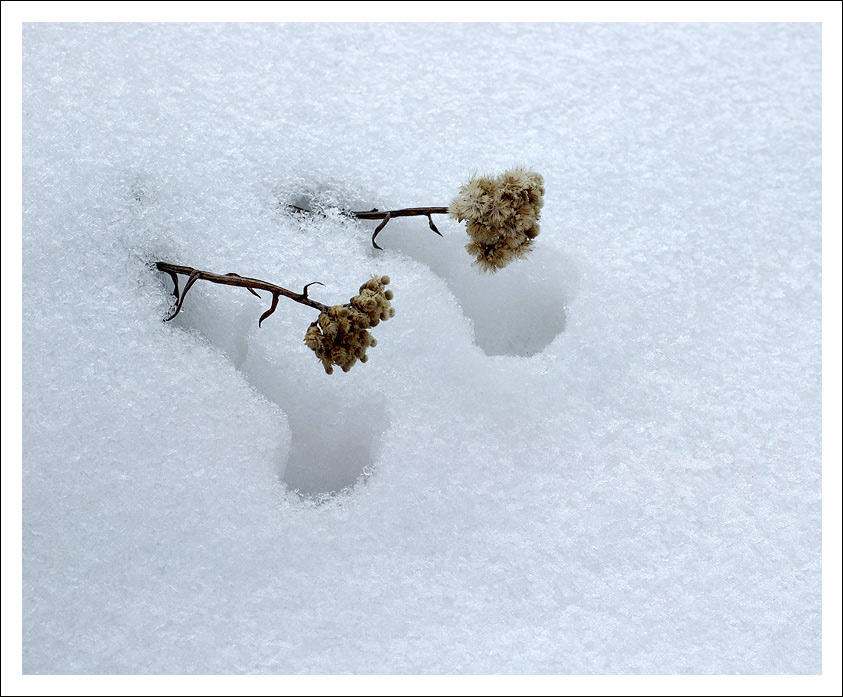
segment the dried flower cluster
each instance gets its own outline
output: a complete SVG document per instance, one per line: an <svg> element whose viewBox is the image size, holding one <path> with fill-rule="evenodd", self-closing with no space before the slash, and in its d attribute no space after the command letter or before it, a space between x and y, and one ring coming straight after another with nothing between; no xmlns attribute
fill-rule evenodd
<svg viewBox="0 0 843 697"><path fill-rule="evenodd" d="M381 220L372 235L372 244L380 250L375 240L380 232L391 219L400 217L427 216L430 229L441 236L431 216L449 214L459 221L466 221L470 241L465 247L475 258L474 265L484 271L496 271L515 259L526 255L532 248L533 241L539 232L538 222L545 192L543 177L537 173L523 168L513 168L496 177L474 176L460 190L460 195L447 207L408 208L385 211L375 209L350 213L361 220ZM203 280L217 284L241 287L260 298L258 290L271 293L271 306L259 317L258 326L275 312L281 296L318 310L320 314L307 330L304 341L316 354L328 375L336 364L346 373L358 361L367 362L367 348L377 345L368 330L396 314L391 305L393 292L384 288L389 282L388 276L374 276L360 287L359 293L344 305L328 306L308 296L308 289L319 282L308 283L298 292L254 278L243 277L235 273L219 274L158 260L154 267L172 277L176 307L165 321L174 319L181 311L186 295L196 281ZM188 277L182 292L179 287L179 275ZM292 206L297 212L312 213L304 209Z"/></svg>
<svg viewBox="0 0 843 697"><path fill-rule="evenodd" d="M366 348L375 346L377 342L367 330L394 316L395 312L390 303L394 293L390 290L384 290L390 280L388 276L374 276L361 286L358 295L352 298L347 304L334 306L320 313L317 321L312 323L306 333L304 341L316 354L321 360L327 374L333 373L333 365L339 365L345 373L358 361L367 362Z"/></svg>
<svg viewBox="0 0 843 697"><path fill-rule="evenodd" d="M496 178L484 176L474 176L460 188L460 195L449 205L449 214L459 221L466 221L468 233L471 239L465 248L476 258L474 265L485 271L497 271L513 260L524 256L532 250L533 239L539 234L538 221L545 191L543 177L538 173L520 168L516 168L505 172Z"/></svg>

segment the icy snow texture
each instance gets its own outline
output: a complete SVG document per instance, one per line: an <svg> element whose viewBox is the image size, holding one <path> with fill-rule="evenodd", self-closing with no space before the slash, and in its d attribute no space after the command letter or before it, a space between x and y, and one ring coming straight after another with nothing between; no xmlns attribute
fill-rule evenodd
<svg viewBox="0 0 843 697"><path fill-rule="evenodd" d="M820 668L820 25L26 25L24 32L24 444L24 671L28 673L622 673L817 673ZM547 194L536 252L493 276L480 276L470 266L463 226L439 216L440 239L420 217L392 221L371 249L372 224L346 219L335 207L445 206L472 172L497 172L514 165L530 166L545 177ZM240 289L197 283L175 322L161 322L171 304L169 279L147 265L155 259L252 276L293 288L318 279L311 296L327 304L345 302L372 273L391 275L397 316L373 331L379 342L368 363L327 377L302 337L315 312L285 299L260 330L256 320L269 305ZM326 209L327 216L304 221L283 211L283 202L304 200Z"/></svg>

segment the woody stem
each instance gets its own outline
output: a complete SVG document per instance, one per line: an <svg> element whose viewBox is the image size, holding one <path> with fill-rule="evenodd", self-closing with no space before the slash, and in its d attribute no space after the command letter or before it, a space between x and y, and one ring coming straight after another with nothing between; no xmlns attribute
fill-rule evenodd
<svg viewBox="0 0 843 697"><path fill-rule="evenodd" d="M375 229L372 235L372 244L377 249L383 249L376 243L376 238L390 220L398 217L427 216L430 229L438 235L442 236L432 219L432 214L448 214L448 207L414 207L385 211L381 211L375 208L369 211L350 211L349 214L361 220L378 220L382 221ZM312 213L312 211L298 206L290 205L291 209L301 213Z"/></svg>
<svg viewBox="0 0 843 697"><path fill-rule="evenodd" d="M328 306L309 298L307 291L309 283L300 294L287 289L258 279L243 277L232 273L224 275L159 261L155 265L157 269L170 275L174 283L174 293L178 302L175 310L167 320L173 319L180 311L186 294L195 281L203 280L218 284L247 288L251 293L257 296L256 290L262 290L273 294L273 303L271 309L261 317L261 322L274 311L279 296L283 296L302 304L323 312L327 310ZM179 294L178 275L183 275L188 277L183 293Z"/></svg>
<svg viewBox="0 0 843 697"><path fill-rule="evenodd" d="M407 208L388 211L380 211L376 209L369 211L357 211L350 213L361 220L381 220L387 217L393 218L415 216L428 216L432 214L448 214L448 207L417 207L415 208Z"/></svg>

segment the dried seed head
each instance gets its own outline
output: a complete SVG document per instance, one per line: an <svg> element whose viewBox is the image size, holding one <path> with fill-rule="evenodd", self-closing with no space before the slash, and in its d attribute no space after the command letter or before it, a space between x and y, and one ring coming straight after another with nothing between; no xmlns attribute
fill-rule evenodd
<svg viewBox="0 0 843 697"><path fill-rule="evenodd" d="M307 346L313 350L323 363L326 373L332 374L334 365L338 365L346 373L358 361L367 362L366 349L374 346L378 343L368 330L381 322L394 316L395 312L390 303L393 296L392 291L384 290L390 279L386 276L374 276L360 287L359 294L350 299L349 303L331 307L320 314L316 322L312 323L306 332L304 340Z"/></svg>
<svg viewBox="0 0 843 697"><path fill-rule="evenodd" d="M485 271L496 271L515 259L525 256L531 251L534 238L539 234L538 222L545 192L543 177L538 173L520 168L505 171L497 178L473 176L460 190L460 195L450 204L449 211L450 215L460 221L465 221L470 241L465 247L475 258L474 265Z"/></svg>

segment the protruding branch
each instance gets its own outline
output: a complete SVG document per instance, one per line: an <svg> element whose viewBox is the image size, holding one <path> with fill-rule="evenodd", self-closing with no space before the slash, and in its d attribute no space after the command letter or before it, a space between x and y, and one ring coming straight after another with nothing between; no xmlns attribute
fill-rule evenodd
<svg viewBox="0 0 843 697"><path fill-rule="evenodd" d="M302 293L297 293L276 285L261 280L240 276L234 273L226 274L217 274L210 272L198 270L191 267L175 265L164 262L156 262L156 269L169 274L174 282L174 293L178 299L176 307L172 313L165 321L170 321L179 314L188 291L197 280L203 280L218 284L241 287L245 288L255 295L260 297L254 289L264 290L273 294L272 304L269 310L262 315L259 321L259 325L275 311L280 296L284 296L290 299L318 310L323 313L330 307L308 297L307 288L314 284L325 285L318 282L313 282L305 285ZM188 279L183 290L180 295L176 292L178 288L178 275L187 275Z"/></svg>
<svg viewBox="0 0 843 697"><path fill-rule="evenodd" d="M319 318L307 329L304 340L307 346L317 354L327 374L333 372L333 365L339 365L345 373L358 361L365 363L367 359L366 350L378 343L368 330L396 314L389 301L393 298L393 291L384 289L390 282L389 276L373 276L360 286L358 294L345 303L332 306L328 306L307 297L311 285L325 285L320 282L311 282L303 286L301 293L295 293L287 289L256 279L242 277L235 273L218 274L163 262L156 262L157 269L170 275L177 289L179 275L189 276L184 289L180 295L175 309L165 321L173 319L180 312L188 291L197 280L204 280L223 285L243 287L253 292L257 288L272 293L271 307L259 317L259 326L276 311L281 295L320 311Z"/></svg>
<svg viewBox="0 0 843 697"><path fill-rule="evenodd" d="M458 197L452 200L449 206L405 208L385 211L375 209L364 211L347 211L346 214L361 220L381 220L371 236L373 248L381 250L376 238L390 220L399 217L426 216L431 230L442 237L431 216L448 214L460 222L465 222L470 241L465 248L475 258L474 265L482 271L493 272L503 268L515 259L524 257L533 249L534 241L540 230L539 221L545 193L544 180L540 173L521 167L515 167L495 177L475 174L460 188ZM291 210L308 214L312 212L298 206L288 206Z"/></svg>

